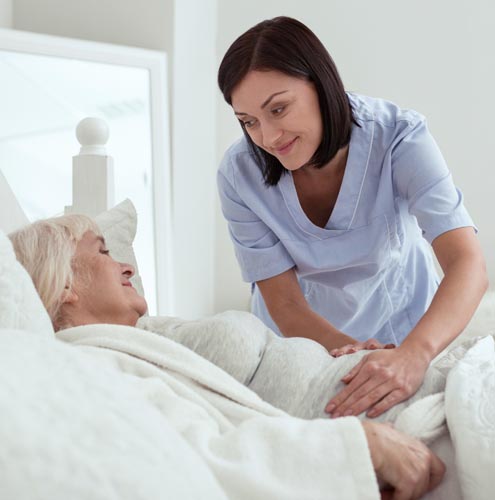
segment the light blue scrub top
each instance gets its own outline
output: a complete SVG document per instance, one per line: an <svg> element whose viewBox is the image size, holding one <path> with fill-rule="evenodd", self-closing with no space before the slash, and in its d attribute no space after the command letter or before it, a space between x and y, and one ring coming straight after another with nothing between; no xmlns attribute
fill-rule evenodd
<svg viewBox="0 0 495 500"><path fill-rule="evenodd" d="M219 168L218 181L221 203L244 280L252 283L275 276L294 267L304 295L311 307L341 331L359 340L375 338L382 342L399 344L408 334L428 308L439 282L434 266L430 244L436 237L449 230L474 225L463 204L462 194L454 185L442 154L429 132L423 116L411 110L402 110L388 101L348 93L358 126L353 125L347 163L340 191L330 219L324 228L318 227L309 220L300 205L291 173L283 174L277 186L266 187L261 172L244 138L232 145L226 153ZM252 311L279 335L279 330L269 314L258 287L253 286Z"/></svg>

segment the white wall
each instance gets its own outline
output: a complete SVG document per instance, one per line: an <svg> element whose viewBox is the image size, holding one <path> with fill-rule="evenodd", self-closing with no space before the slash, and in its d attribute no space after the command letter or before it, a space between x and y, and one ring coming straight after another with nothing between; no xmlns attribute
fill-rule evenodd
<svg viewBox="0 0 495 500"><path fill-rule="evenodd" d="M490 196L495 187L495 162L492 148L494 128L492 118L495 114L495 101L491 98L495 83L495 59L493 55L495 44L495 4L490 0L475 0L468 2L447 0L404 2L393 0L376 0L370 3L359 0L308 0L304 2L283 0L251 0L247 3L219 0L218 43L218 63L232 41L241 33L261 20L279 15L293 16L305 23L319 36L335 60L347 89L369 95L390 99L402 106L414 108L427 116L430 127L446 158L458 186L463 190L468 208L480 230L479 236L488 261L491 283L495 285L495 225L491 222L495 209ZM249 287L242 283L226 228L217 203L216 276L215 306L217 310L245 307L249 297ZM233 139L240 135L240 130L228 107L218 96L218 160Z"/></svg>
<svg viewBox="0 0 495 500"><path fill-rule="evenodd" d="M193 318L211 314L213 310L214 286L214 220L216 154L216 131L214 126L216 118L216 97L215 76L216 50L215 43L217 13L215 0L178 0L176 4L174 50L175 58L172 108L173 112L173 175L175 223L174 232L174 259L176 274L176 314L182 317Z"/></svg>
<svg viewBox="0 0 495 500"><path fill-rule="evenodd" d="M8 29L12 28L12 24L13 20L12 15L13 4L13 0L0 0L0 28L4 28Z"/></svg>
<svg viewBox="0 0 495 500"><path fill-rule="evenodd" d="M73 38L138 47L147 49L167 51L169 64L173 66L174 0L145 0L146 8L143 8L144 1L137 0L11 0L13 5L13 28L17 30L29 31ZM172 91L172 72L168 71L170 96Z"/></svg>
<svg viewBox="0 0 495 500"><path fill-rule="evenodd" d="M213 310L214 209L215 195L214 179L216 166L215 95L216 48L215 44L217 11L216 0L44 0L13 0L13 28L23 30L166 51L169 59L169 78L171 119L172 171L174 192L173 209L175 268L175 313L180 316L193 318L211 314Z"/></svg>
<svg viewBox="0 0 495 500"><path fill-rule="evenodd" d="M468 207L480 229L480 238L488 258L491 280L495 284L495 230L490 219L489 191L495 183L495 166L491 151L491 120L495 104L490 94L495 85L495 64L492 49L495 45L495 6L491 0L398 2L394 0L376 0L372 2L328 0L251 0L247 2L223 0L0 0L0 23L7 27L13 15L12 28L167 51L171 62L171 90L174 204L174 213L177 292L177 315L195 317L230 308L244 309L248 307L249 287L242 282L214 190L215 169L225 149L240 133L237 123L215 87L215 74L222 55L237 36L260 20L278 15L293 15L309 25L328 47L338 66L347 89L393 100L405 107L412 107L425 114L459 185L464 191ZM216 33L216 59L213 45Z"/></svg>
<svg viewBox="0 0 495 500"><path fill-rule="evenodd" d="M150 49L167 50L172 47L174 2L169 0L42 0L13 0L14 10L14 25L15 29L30 31L110 43L127 45Z"/></svg>

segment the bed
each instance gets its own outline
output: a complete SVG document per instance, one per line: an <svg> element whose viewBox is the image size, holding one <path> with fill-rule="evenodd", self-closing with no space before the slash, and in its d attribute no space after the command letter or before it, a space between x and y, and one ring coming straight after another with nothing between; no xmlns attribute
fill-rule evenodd
<svg viewBox="0 0 495 500"><path fill-rule="evenodd" d="M50 322L32 286L3 237L0 246L0 399L2 414L0 421L0 481L4 498L32 499L45 498L182 498L322 498L379 499L378 489L368 462L362 458L363 436L355 431L354 419L339 419L330 451L315 440L325 423L322 405L339 389L339 379L363 353L345 357L333 364L322 347L304 339L281 340L248 313L228 312L200 321L183 321L177 318L145 317L139 324L140 329L102 325L65 330L55 339ZM490 293L469 328L449 353L438 359L424 387L413 399L383 417L399 428L426 441L448 464L445 482L426 499L492 499L492 476L495 464L495 358L493 337L487 334L495 330L495 301ZM102 144L102 122L87 119L79 128L83 151L73 159L73 205L65 210L95 215L115 259L136 264L132 246L137 224L135 209L128 199L112 207L112 166ZM1 215L0 229L7 233L28 222L14 195L0 172ZM240 442L217 440L217 433L228 436L234 422L242 421L245 428ZM259 429L251 423L252 411L272 417L273 425ZM274 456L276 448L294 440L293 456ZM287 427L284 412L297 416ZM133 284L143 293L138 271ZM197 403L200 394L201 408L191 411L189 406ZM299 436L302 431L307 439L301 449ZM301 391L301 384L317 390ZM180 395L188 404L177 402ZM220 402L219 393L228 397ZM342 459L332 462L332 455Z"/></svg>

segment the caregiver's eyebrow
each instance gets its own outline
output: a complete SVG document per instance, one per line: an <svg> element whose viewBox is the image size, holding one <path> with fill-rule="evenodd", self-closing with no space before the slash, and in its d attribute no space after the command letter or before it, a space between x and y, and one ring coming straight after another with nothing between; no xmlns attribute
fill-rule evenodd
<svg viewBox="0 0 495 500"><path fill-rule="evenodd" d="M260 109L264 109L271 101L273 98L284 93L288 91L289 90L282 90L284 91L277 92L272 94L264 101L260 107ZM239 111L235 111L235 115L248 115L248 113L243 112Z"/></svg>

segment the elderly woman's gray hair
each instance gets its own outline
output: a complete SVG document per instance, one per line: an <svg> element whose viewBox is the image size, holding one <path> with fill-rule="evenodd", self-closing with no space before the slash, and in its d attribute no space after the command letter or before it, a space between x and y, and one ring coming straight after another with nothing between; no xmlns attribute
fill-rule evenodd
<svg viewBox="0 0 495 500"><path fill-rule="evenodd" d="M73 277L73 261L77 244L88 230L98 235L102 234L95 222L87 216L74 214L37 221L24 227L19 230L8 235L12 243L18 260L24 267L31 277L44 305L47 310L56 331L62 327L60 313L66 291L72 289Z"/></svg>

